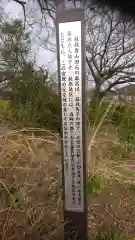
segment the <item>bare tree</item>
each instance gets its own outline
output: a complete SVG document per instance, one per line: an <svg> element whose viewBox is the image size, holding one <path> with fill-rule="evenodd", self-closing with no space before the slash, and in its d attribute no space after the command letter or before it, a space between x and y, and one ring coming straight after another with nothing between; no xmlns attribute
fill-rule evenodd
<svg viewBox="0 0 135 240"><path fill-rule="evenodd" d="M105 96L107 92L118 89L117 87L125 83L131 83L135 82L135 23L132 21L124 21L118 18L118 15L116 11L110 10L107 8L101 9L97 11L91 7L87 5L86 14L86 58L88 74L88 78L95 84L95 88L94 97L100 100L101 98ZM55 5L56 1L41 0L37 0L37 1L44 16L48 15L53 21L53 27L55 28ZM49 33L50 29L48 26L48 37L46 40L46 46L47 42L51 45ZM25 5L25 1L21 1L21 5ZM14 0L20 4L20 0Z"/></svg>
<svg viewBox="0 0 135 240"><path fill-rule="evenodd" d="M41 11L41 12L46 11L47 11L47 12L54 21L55 21L54 15L52 13L56 12L55 11L55 2L57 1L53 0L52 1L46 0L36 0L36 2L39 6ZM22 9L23 9L25 21L26 19L26 11L25 7L27 3L25 0L10 0L13 1L21 5ZM33 5L35 2L34 0L33 0Z"/></svg>
<svg viewBox="0 0 135 240"><path fill-rule="evenodd" d="M118 86L119 86L125 83L131 83L135 82L135 23L132 21L124 21L118 18L118 12L111 10L107 8L101 9L93 9L89 7L85 8L86 14L86 58L88 74L88 79L95 83L95 87L94 98L101 99L105 96L107 92L116 90ZM47 9L53 7L50 5L44 5L44 8ZM53 9L54 11L54 4ZM55 25L55 19L54 22Z"/></svg>
<svg viewBox="0 0 135 240"><path fill-rule="evenodd" d="M100 7L102 8L107 5L107 6L111 7L111 9L119 10L125 14L123 15L127 15L133 17L131 18L135 18L135 2L131 0L126 1L116 0L80 0L79 2L83 4L81 5L86 5L90 7L91 9L91 5L95 5ZM42 10L46 10L46 3L49 4L50 4L50 2L54 1L55 3L59 1L57 0L36 0L36 1L39 5ZM25 12L24 6L25 8L26 1L24 0L11 0L19 3L23 8ZM78 0L72 0L75 6L77 1L78 3ZM49 10L50 12L50 9Z"/></svg>
<svg viewBox="0 0 135 240"><path fill-rule="evenodd" d="M116 89L117 86L126 83L131 83L135 82L135 26L134 22L123 22L122 20L118 20L116 12L110 10L103 12L99 15L99 12L97 13L87 10L86 35L86 50L87 54L86 59L90 75L89 78L93 80L95 84L95 96L100 99L109 91Z"/></svg>

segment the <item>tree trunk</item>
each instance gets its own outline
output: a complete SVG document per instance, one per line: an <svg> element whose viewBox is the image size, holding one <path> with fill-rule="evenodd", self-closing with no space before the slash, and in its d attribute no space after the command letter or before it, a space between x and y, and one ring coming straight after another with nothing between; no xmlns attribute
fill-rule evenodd
<svg viewBox="0 0 135 240"><path fill-rule="evenodd" d="M91 103L92 105L96 105L95 106L100 104L101 100L105 97L106 93L104 92L98 91L100 92L95 91L92 98Z"/></svg>

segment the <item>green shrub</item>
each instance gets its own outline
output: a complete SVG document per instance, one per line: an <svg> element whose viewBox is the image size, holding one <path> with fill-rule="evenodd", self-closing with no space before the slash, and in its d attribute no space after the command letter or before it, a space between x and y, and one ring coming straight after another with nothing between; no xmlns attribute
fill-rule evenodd
<svg viewBox="0 0 135 240"><path fill-rule="evenodd" d="M104 178L103 176L98 176L96 175L94 176L90 179L88 179L87 186L87 195L96 195L100 194L100 193L105 187L107 183L107 182Z"/></svg>
<svg viewBox="0 0 135 240"><path fill-rule="evenodd" d="M9 105L10 105L8 101L1 99L0 100L0 115L6 114L5 113L9 107Z"/></svg>
<svg viewBox="0 0 135 240"><path fill-rule="evenodd" d="M0 99L0 122L1 122L4 123L2 122L9 120L7 119L11 119L13 115L13 111L11 105L9 101L2 99Z"/></svg>
<svg viewBox="0 0 135 240"><path fill-rule="evenodd" d="M89 121L90 125L94 125L95 128L99 123L104 115L105 115L103 122L105 123L109 121L110 122L116 126L120 141L124 146L124 147L125 148L120 150L120 155L122 151L124 155L134 149L135 149L135 106L132 106L128 104L112 104L110 108L109 109L109 105L112 103L110 101L106 101L104 100L100 102L100 104L93 103L88 107L87 114L87 120ZM106 115L105 113L107 110L108 108L109 110Z"/></svg>
<svg viewBox="0 0 135 240"><path fill-rule="evenodd" d="M87 195L98 195L100 193L101 189L101 185L100 180L95 177L94 177L88 181L87 184Z"/></svg>
<svg viewBox="0 0 135 240"><path fill-rule="evenodd" d="M90 124L91 126L91 124L95 126L97 126L101 120L103 116L104 115L105 115L104 122L109 120L110 122L112 117L112 116L115 109L115 104L114 104L109 101L102 100L99 105L95 102L90 103L89 107L88 105L87 115L87 119ZM107 109L108 109L109 109L108 112ZM107 112L107 113L106 115L106 110Z"/></svg>
<svg viewBox="0 0 135 240"><path fill-rule="evenodd" d="M11 102L14 109L14 116L16 120L22 122L23 126L34 127L43 127L48 128L54 130L60 130L60 105L59 96L53 91L52 86L52 81L48 77L48 73L38 70L37 72L31 64L26 64L25 66L18 75L10 87L9 98Z"/></svg>
<svg viewBox="0 0 135 240"><path fill-rule="evenodd" d="M112 119L114 123L117 128L117 130L119 134L120 140L121 142L125 142L125 147L126 147L128 151L134 149L135 143L135 107L130 105L118 105L116 108L114 113L113 114Z"/></svg>
<svg viewBox="0 0 135 240"><path fill-rule="evenodd" d="M123 185L126 187L124 188L128 189L128 191L134 194L135 192L135 184L133 183L127 183Z"/></svg>
<svg viewBox="0 0 135 240"><path fill-rule="evenodd" d="M100 240L127 240L130 238L125 237L122 233L118 232L108 231L109 232L101 233L100 236L99 235L97 239Z"/></svg>

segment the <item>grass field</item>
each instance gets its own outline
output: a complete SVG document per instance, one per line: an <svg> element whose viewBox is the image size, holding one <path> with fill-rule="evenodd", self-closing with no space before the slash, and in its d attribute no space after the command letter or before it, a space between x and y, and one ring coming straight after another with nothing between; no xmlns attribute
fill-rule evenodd
<svg viewBox="0 0 135 240"><path fill-rule="evenodd" d="M35 129L10 130L1 125L0 148L0 235L0 239L4 240L15 239L13 240L28 239L34 240L37 239L42 239L46 236L50 239L62 239L63 233L62 217L61 184L61 169L60 140L58 135L45 130ZM102 127L93 139L93 132L89 132L88 170L89 176L87 185L88 203L88 217L89 239L102 239L115 240L134 239L135 233L135 196L134 151L128 155L124 155L125 153L117 135L117 133L113 125L109 124Z"/></svg>

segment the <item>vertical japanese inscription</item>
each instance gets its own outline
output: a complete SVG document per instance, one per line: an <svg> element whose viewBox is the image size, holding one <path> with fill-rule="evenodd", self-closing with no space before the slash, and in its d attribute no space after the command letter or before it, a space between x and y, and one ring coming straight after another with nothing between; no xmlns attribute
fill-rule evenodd
<svg viewBox="0 0 135 240"><path fill-rule="evenodd" d="M64 167L65 196L65 210L71 211L84 212L84 188L83 165L83 153L82 130L82 75L81 36L81 21L77 21L75 22L59 23L59 33L60 55L60 66L61 88L62 116L63 138L63 145Z"/></svg>

